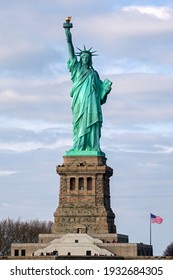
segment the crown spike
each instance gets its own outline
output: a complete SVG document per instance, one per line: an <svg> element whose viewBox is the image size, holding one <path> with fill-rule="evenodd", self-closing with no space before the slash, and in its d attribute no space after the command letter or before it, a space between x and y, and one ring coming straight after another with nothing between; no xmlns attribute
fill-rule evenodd
<svg viewBox="0 0 173 280"><path fill-rule="evenodd" d="M83 50L77 47L77 49L80 51L75 53L77 54L75 55L79 56L83 53L85 53L85 52L90 54L92 56L97 56L97 54L94 54L98 51L91 51L93 47L92 47L88 49L87 49L85 45L84 44L84 49Z"/></svg>
<svg viewBox="0 0 173 280"><path fill-rule="evenodd" d="M81 49L77 47L77 49L81 52L83 51Z"/></svg>

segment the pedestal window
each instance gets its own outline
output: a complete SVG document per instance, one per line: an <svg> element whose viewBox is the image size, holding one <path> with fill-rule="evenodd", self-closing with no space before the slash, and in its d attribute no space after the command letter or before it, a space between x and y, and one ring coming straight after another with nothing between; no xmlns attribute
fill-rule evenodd
<svg viewBox="0 0 173 280"><path fill-rule="evenodd" d="M93 178L89 177L87 179L87 190L92 190L92 179Z"/></svg>
<svg viewBox="0 0 173 280"><path fill-rule="evenodd" d="M78 189L80 190L84 190L84 178L80 177L78 181Z"/></svg>
<svg viewBox="0 0 173 280"><path fill-rule="evenodd" d="M73 177L71 178L70 179L70 190L75 190L75 178Z"/></svg>

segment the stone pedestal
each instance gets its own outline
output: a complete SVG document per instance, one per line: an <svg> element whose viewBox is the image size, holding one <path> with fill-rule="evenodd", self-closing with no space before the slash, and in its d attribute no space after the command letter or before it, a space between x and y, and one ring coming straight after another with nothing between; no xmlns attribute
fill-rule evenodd
<svg viewBox="0 0 173 280"><path fill-rule="evenodd" d="M59 205L54 214L54 223L52 229L52 233L56 234L77 233L87 233L91 235L104 234L116 233L116 228L114 221L115 216L110 205L110 191L109 178L113 175L113 170L106 165L106 158L101 156L64 156L64 161L63 165L57 165L57 172L60 176L60 184Z"/></svg>
<svg viewBox="0 0 173 280"><path fill-rule="evenodd" d="M64 161L62 165L57 166L57 172L60 176L60 185L59 204L54 214L54 223L52 229L52 234L39 234L39 243L13 243L11 247L12 256L21 256L26 255L22 258L27 258L32 255L37 260L37 256L44 255L47 259L47 254L58 251L58 258L66 256L70 254L73 260L73 256L83 257L85 256L95 258L95 255L106 255L106 259L113 255L128 258L140 256L152 256L152 246L141 243L128 243L128 235L116 234L116 228L114 222L115 216L110 205L110 189L109 180L113 173L112 169L106 165L106 158L103 156L64 156Z"/></svg>

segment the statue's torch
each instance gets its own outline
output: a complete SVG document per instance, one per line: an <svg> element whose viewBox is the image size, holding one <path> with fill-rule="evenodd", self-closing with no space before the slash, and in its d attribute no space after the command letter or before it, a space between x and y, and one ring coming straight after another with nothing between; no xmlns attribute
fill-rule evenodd
<svg viewBox="0 0 173 280"><path fill-rule="evenodd" d="M73 25L70 21L71 21L71 17L70 16L66 17L65 21L66 19L66 21L67 22L63 23L63 27L66 29L70 29L74 26Z"/></svg>

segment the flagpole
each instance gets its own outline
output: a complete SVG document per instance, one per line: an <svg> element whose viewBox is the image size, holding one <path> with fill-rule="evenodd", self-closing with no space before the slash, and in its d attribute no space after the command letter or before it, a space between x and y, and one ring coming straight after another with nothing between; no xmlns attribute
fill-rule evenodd
<svg viewBox="0 0 173 280"><path fill-rule="evenodd" d="M150 215L150 247L152 242L151 241L151 212Z"/></svg>

